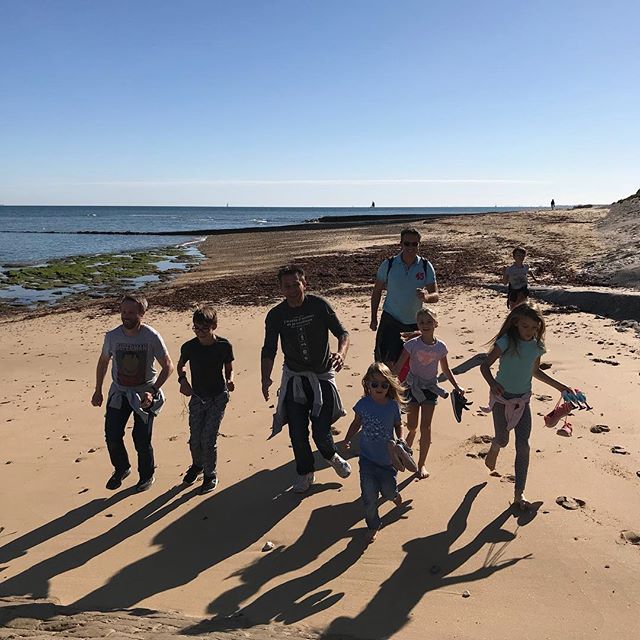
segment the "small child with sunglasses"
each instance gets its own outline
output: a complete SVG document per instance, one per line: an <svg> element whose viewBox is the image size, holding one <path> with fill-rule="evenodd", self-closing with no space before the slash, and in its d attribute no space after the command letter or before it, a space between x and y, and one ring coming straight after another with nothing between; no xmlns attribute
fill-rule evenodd
<svg viewBox="0 0 640 640"><path fill-rule="evenodd" d="M224 338L215 334L217 327L217 311L211 307L204 306L196 309L193 315L193 327L196 337L183 344L177 366L178 380L181 394L189 397L189 418L190 436L189 441L192 463L182 479L184 483L190 485L194 483L199 475L203 472L203 482L199 493L204 494L214 491L218 482L216 467L217 461L217 438L220 426L229 398L229 392L234 391L233 370L233 352L231 343ZM190 363L191 383L187 380L186 363Z"/></svg>
<svg viewBox="0 0 640 640"><path fill-rule="evenodd" d="M355 416L348 430L343 443L346 449L350 449L352 439L361 429L359 462L362 499L365 512L365 520L368 528L367 537L368 542L373 542L382 524L378 512L378 495L399 505L403 503L398 491L396 479L397 470L393 467L387 442L402 437L401 408L404 390L401 384L384 363L376 362L370 366L362 380L364 395L354 406Z"/></svg>

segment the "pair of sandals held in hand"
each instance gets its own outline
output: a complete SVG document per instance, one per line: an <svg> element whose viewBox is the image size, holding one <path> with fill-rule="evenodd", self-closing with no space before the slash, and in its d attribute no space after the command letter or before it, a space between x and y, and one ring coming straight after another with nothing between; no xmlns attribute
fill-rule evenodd
<svg viewBox="0 0 640 640"><path fill-rule="evenodd" d="M413 456L413 451L402 438L396 440L392 439L387 442L388 449L392 465L396 470L401 472L406 470L411 472L418 473L418 468Z"/></svg>
<svg viewBox="0 0 640 640"><path fill-rule="evenodd" d="M592 410L587 401L586 396L582 391L576 389L572 392L563 391L560 398L556 404L555 408L544 417L545 424L548 428L552 428L556 426L560 420L564 419L563 425L558 429L556 433L561 436L568 437L572 436L572 425L567 421L567 416L571 415L573 410Z"/></svg>

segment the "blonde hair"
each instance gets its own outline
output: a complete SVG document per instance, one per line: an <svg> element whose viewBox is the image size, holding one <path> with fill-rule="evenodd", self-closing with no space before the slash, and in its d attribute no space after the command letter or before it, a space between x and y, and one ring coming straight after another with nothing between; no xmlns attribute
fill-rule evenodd
<svg viewBox="0 0 640 640"><path fill-rule="evenodd" d="M399 403L401 407L406 404L405 393L405 387L391 371L388 366L381 362L375 362L368 367L367 371L362 379L362 383L364 390L364 396L370 395L369 389L367 383L373 380L375 376L383 377L389 384L389 388L387 391L387 397Z"/></svg>
<svg viewBox="0 0 640 640"><path fill-rule="evenodd" d="M432 308L428 307L423 307L416 313L416 320L418 320L422 317L426 316L432 318L437 324L438 320L438 315L436 310Z"/></svg>
<svg viewBox="0 0 640 640"><path fill-rule="evenodd" d="M518 345L520 338L517 326L517 318L524 317L538 323L538 329L535 338L539 346L544 347L544 340L546 329L546 324L540 308L531 304L523 303L513 308L504 321L497 335L491 341L494 347L497 341L504 335L508 335L508 345L507 350L513 349L514 353L518 353Z"/></svg>

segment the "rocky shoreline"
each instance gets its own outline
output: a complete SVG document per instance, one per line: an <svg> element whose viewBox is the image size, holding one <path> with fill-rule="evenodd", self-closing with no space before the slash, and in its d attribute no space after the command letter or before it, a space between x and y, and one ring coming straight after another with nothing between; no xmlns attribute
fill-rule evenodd
<svg viewBox="0 0 640 640"><path fill-rule="evenodd" d="M620 296L618 272L613 256L620 254L622 261L629 261L629 234L626 228L629 204L624 200L626 208L611 221L608 207L585 207L552 212L548 210L435 217L411 222L424 236L424 253L436 267L440 289L455 287L475 288L494 287L499 282L502 266L508 263L512 247L523 244L528 250L528 259L540 290L560 289L566 293L576 288L612 288ZM273 272L284 262L297 262L305 268L310 289L334 297L365 291L370 288L380 261L397 252L398 231L406 222L395 221L384 224L341 223L338 228L273 229L266 231L209 236L199 247L206 259L170 281L143 287L151 304L169 310L186 310L198 303L253 305L271 303L279 297ZM36 316L79 309L112 310L117 304L118 292L101 300L93 300L86 294L48 308L25 311L6 307L0 311L5 316ZM629 269L622 282L631 292L640 290L640 272ZM630 319L634 320L633 295L631 304L617 305L624 311L617 316L622 319L628 307ZM601 303L591 312L606 313L608 305L600 292ZM582 294L562 303L582 307Z"/></svg>

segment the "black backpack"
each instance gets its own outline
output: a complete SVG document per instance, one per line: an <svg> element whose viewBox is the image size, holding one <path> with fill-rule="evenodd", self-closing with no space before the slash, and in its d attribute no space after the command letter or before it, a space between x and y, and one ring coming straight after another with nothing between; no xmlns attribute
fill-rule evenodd
<svg viewBox="0 0 640 640"><path fill-rule="evenodd" d="M393 262L393 261L396 256L392 256L392 257L387 258L387 272L386 276L388 281L388 279L389 273L391 269ZM427 277L427 272L428 266L427 268L428 261L420 256L419 256L422 261L423 270L425 275L425 281Z"/></svg>

